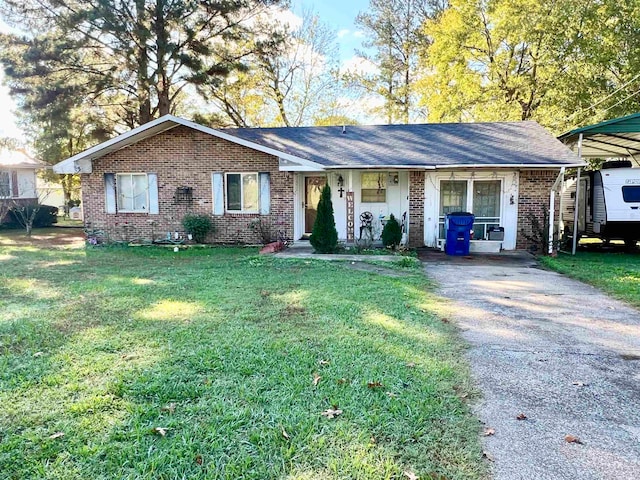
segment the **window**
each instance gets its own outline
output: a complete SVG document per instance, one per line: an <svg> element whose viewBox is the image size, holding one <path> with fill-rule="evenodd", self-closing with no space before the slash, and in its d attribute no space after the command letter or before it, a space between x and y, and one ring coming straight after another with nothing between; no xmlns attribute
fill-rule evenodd
<svg viewBox="0 0 640 480"><path fill-rule="evenodd" d="M117 204L119 212L127 213L138 212L147 213L149 205L149 187L147 174L141 173L116 174Z"/></svg>
<svg viewBox="0 0 640 480"><path fill-rule="evenodd" d="M2 171L0 174L0 197L11 197L11 176L9 172Z"/></svg>
<svg viewBox="0 0 640 480"><path fill-rule="evenodd" d="M440 189L440 217L450 213L466 211L467 209L467 181L442 181Z"/></svg>
<svg viewBox="0 0 640 480"><path fill-rule="evenodd" d="M361 178L361 203L382 203L386 202L386 196L387 174L386 172L363 172Z"/></svg>
<svg viewBox="0 0 640 480"><path fill-rule="evenodd" d="M474 238L478 239L482 239L486 237L488 228L492 226L499 226L500 222L500 208L501 180L493 180L491 181L477 181L473 182L473 204L472 211L476 218L474 222Z"/></svg>
<svg viewBox="0 0 640 480"><path fill-rule="evenodd" d="M442 180L440 184L439 238L445 238L444 221L446 215L450 213L468 211L472 212L475 216L473 231L473 239L486 239L489 227L500 226L501 220L501 180ZM471 199L467 191L471 188Z"/></svg>
<svg viewBox="0 0 640 480"><path fill-rule="evenodd" d="M622 186L623 199L625 203L635 203L640 202L640 186Z"/></svg>
<svg viewBox="0 0 640 480"><path fill-rule="evenodd" d="M259 205L259 192L258 173L228 173L226 176L226 189L227 211L246 213L258 213Z"/></svg>

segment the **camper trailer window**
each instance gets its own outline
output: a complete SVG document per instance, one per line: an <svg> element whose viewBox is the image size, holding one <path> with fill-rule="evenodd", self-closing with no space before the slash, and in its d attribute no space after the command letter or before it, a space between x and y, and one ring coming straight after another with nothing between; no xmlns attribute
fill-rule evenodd
<svg viewBox="0 0 640 480"><path fill-rule="evenodd" d="M623 198L625 203L640 203L640 186L623 186L622 188Z"/></svg>

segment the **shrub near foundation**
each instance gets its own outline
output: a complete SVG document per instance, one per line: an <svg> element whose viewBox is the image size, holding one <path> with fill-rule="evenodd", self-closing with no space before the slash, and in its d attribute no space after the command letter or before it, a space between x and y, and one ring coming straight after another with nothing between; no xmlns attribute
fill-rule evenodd
<svg viewBox="0 0 640 480"><path fill-rule="evenodd" d="M211 219L208 215L196 214L188 214L183 217L182 224L186 232L193 236L193 240L197 243L204 243L208 234L214 230Z"/></svg>
<svg viewBox="0 0 640 480"><path fill-rule="evenodd" d="M383 229L381 236L382 242L385 247L394 249L400 244L402 237L402 231L400 225L392 213L389 219L386 223Z"/></svg>
<svg viewBox="0 0 640 480"><path fill-rule="evenodd" d="M312 234L310 238L310 242L316 253L333 253L337 250L338 242L338 237L335 225L334 213L331 198L331 191L329 186L325 185L322 191L317 210L317 216L313 227Z"/></svg>

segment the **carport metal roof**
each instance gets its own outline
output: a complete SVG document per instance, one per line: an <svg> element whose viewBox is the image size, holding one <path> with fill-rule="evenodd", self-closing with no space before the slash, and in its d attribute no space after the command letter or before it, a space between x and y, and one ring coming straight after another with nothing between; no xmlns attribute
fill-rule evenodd
<svg viewBox="0 0 640 480"><path fill-rule="evenodd" d="M576 129L557 137L575 152L581 154L582 159L593 158L630 158L640 165L640 113L630 115L605 121L592 125Z"/></svg>

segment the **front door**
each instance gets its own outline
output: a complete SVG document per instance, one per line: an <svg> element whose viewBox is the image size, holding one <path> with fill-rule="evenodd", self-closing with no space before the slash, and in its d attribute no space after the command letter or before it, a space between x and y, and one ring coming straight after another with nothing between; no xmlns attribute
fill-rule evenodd
<svg viewBox="0 0 640 480"><path fill-rule="evenodd" d="M305 210L305 226L304 231L306 236L311 235L317 214L317 208L322 190L326 184L327 180L325 176L312 176L310 177L305 177L305 200L304 204Z"/></svg>

